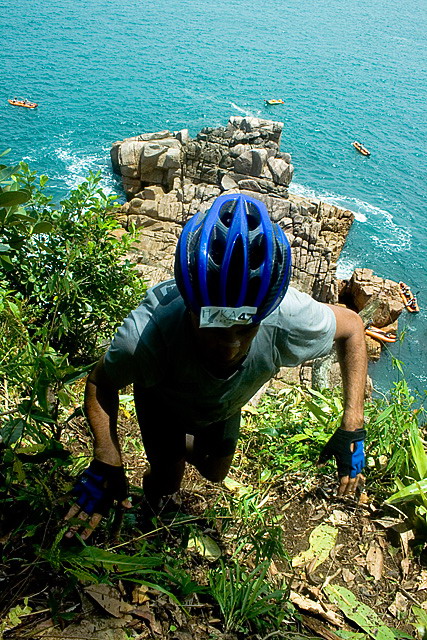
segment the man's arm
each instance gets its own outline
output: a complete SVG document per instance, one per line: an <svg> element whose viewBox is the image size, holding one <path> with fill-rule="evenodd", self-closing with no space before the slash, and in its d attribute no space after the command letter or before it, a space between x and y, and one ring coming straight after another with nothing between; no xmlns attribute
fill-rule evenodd
<svg viewBox="0 0 427 640"><path fill-rule="evenodd" d="M364 403L367 374L367 354L363 322L358 314L344 307L330 305L336 319L336 327L335 340L342 377L344 396L344 411L340 428L346 432L353 432L364 427ZM338 495L345 495L354 492L359 482L363 482L363 475L359 472L353 479L347 475L341 477L338 491ZM352 451L357 445L353 442L350 446Z"/></svg>
<svg viewBox="0 0 427 640"><path fill-rule="evenodd" d="M85 411L94 439L94 460L84 474L76 487L80 490L76 501L65 517L65 521L76 517L83 522L81 526L77 525L71 526L65 537L71 538L81 527L83 529L81 537L87 539L105 514L100 505L104 503L104 509L108 509L114 498L118 499L123 507L129 508L131 505L124 493L127 493L126 480L123 469L120 447L117 431L117 421L119 402L119 391L109 380L104 368L104 358L102 358L90 374L86 383L85 396ZM95 503L95 510L89 505Z"/></svg>
<svg viewBox="0 0 427 640"><path fill-rule="evenodd" d="M99 460L108 464L116 466L122 466L120 446L117 433L117 421L119 402L119 390L110 383L104 368L104 356L97 364L88 377L85 390L85 397L84 401L85 411L94 439L94 457Z"/></svg>
<svg viewBox="0 0 427 640"><path fill-rule="evenodd" d="M337 306L330 306L336 317L336 324L335 343L342 376L344 395L344 411L341 428L351 431L363 427L364 423L364 403L367 374L367 353L363 322L358 314L346 308Z"/></svg>

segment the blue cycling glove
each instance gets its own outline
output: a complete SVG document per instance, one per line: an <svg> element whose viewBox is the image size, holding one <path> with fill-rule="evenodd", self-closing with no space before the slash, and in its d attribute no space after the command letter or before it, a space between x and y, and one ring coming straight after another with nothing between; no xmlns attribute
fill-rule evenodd
<svg viewBox="0 0 427 640"><path fill-rule="evenodd" d="M107 515L115 500L120 502L126 499L128 495L128 485L123 466L117 467L94 459L89 466L81 475L72 491L72 495L76 497L76 503L80 506L83 511L89 515L96 513L103 515Z"/></svg>
<svg viewBox="0 0 427 640"><path fill-rule="evenodd" d="M338 428L321 451L318 460L318 464L323 464L332 457L335 457L338 471L339 477L348 476L353 479L362 471L365 465L364 444L366 433L365 429L358 429L354 431L348 431ZM352 451L352 445L354 442L354 451Z"/></svg>

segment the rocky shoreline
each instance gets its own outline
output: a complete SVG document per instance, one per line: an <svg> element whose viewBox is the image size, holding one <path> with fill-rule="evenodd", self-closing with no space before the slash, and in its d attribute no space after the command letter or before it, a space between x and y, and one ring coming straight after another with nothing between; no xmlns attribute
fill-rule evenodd
<svg viewBox="0 0 427 640"><path fill-rule="evenodd" d="M293 256L292 285L323 302L346 304L361 314L366 324L370 322L378 327L397 330L397 319L404 307L399 294L398 283L376 277L369 269L357 269L348 282L336 279L336 264L354 219L353 212L317 200L304 198L288 193L294 170L290 154L280 150L283 123L247 117L231 117L225 127L205 128L192 139L187 131L146 133L114 143L111 150L112 169L121 176L127 199L118 214L124 230L134 226L138 231L138 240L133 244L132 257L149 285L173 276L173 257L177 239L186 220L198 211L205 211L220 193L240 191L262 200L266 205L271 216L284 230L290 240ZM368 352L371 359L379 359L382 344L367 336ZM300 371L289 375L294 379L296 373L307 382L312 378Z"/></svg>

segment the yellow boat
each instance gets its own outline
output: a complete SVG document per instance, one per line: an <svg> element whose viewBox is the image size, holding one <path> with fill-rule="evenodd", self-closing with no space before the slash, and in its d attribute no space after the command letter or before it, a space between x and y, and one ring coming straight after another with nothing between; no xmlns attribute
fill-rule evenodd
<svg viewBox="0 0 427 640"><path fill-rule="evenodd" d="M16 106L24 107L32 109L36 108L39 104L31 102L25 99L19 99L13 98L15 99L8 99L9 104Z"/></svg>
<svg viewBox="0 0 427 640"><path fill-rule="evenodd" d="M266 99L265 102L265 104L269 105L284 104L284 100L280 99Z"/></svg>

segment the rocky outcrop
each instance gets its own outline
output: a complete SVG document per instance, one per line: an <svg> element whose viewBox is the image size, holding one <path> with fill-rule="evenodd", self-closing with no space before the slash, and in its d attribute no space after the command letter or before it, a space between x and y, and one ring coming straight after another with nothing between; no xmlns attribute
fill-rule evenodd
<svg viewBox="0 0 427 640"><path fill-rule="evenodd" d="M337 301L337 290L334 275L336 261L341 251L353 219L353 213L313 199L309 200L287 193L294 172L290 154L279 151L283 123L253 118L232 117L225 127L205 128L192 140L187 131L147 133L114 144L110 152L114 170L121 175L128 201L121 209L121 221L126 227L135 226L139 231L139 240L134 246L135 255L150 283L172 275L173 255L176 240L183 225L189 217L198 211L205 211L218 194L229 191L241 191L262 200L266 205L273 220L280 224L289 238L293 253L293 285L321 300L331 302Z"/></svg>
<svg viewBox="0 0 427 640"><path fill-rule="evenodd" d="M404 306L400 295L398 283L375 276L371 269L364 268L355 270L350 279L338 282L339 296L339 301L358 312L366 326L370 324L386 331L397 332L398 326L398 318L403 310ZM381 353L381 343L366 335L368 354L371 360L378 360Z"/></svg>

